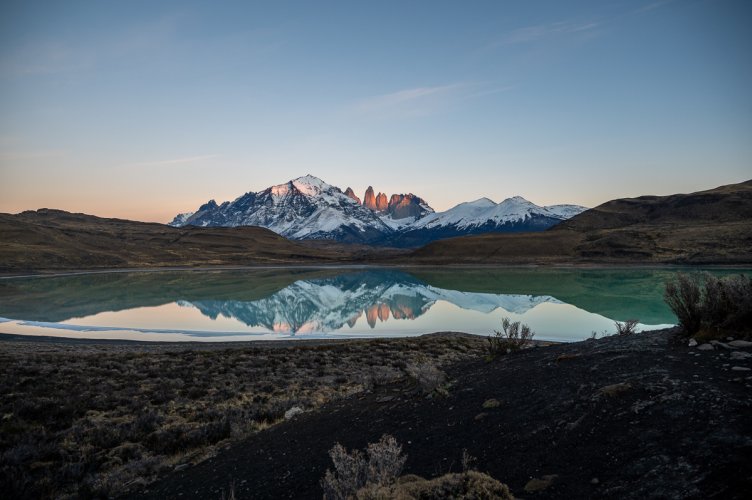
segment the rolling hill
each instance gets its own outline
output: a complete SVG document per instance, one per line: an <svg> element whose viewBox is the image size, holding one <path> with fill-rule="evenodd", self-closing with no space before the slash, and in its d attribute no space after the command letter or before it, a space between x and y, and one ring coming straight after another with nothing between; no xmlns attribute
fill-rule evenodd
<svg viewBox="0 0 752 500"><path fill-rule="evenodd" d="M255 227L221 228L171 227L161 224L102 218L56 210L42 209L15 214L0 214L0 272L19 272L35 270L121 268L184 266L332 263L357 259L357 250L347 251L340 248L312 248L290 241L267 229Z"/></svg>
<svg viewBox="0 0 752 500"><path fill-rule="evenodd" d="M423 264L464 263L531 264L610 263L669 264L745 264L752 262L752 180L695 193L664 196L645 196L634 198L613 200L586 211L543 232L535 233L500 234L496 233L450 239L431 243L413 252L408 259L412 262Z"/></svg>

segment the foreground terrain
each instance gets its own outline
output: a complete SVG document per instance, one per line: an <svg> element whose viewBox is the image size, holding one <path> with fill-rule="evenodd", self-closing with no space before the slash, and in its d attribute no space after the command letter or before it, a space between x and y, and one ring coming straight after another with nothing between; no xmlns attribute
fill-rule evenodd
<svg viewBox="0 0 752 500"><path fill-rule="evenodd" d="M481 355L485 339L464 335L437 335L408 339L329 342L325 341L212 344L167 344L39 339L0 334L0 491L9 498L101 497L122 494L173 470L178 470L219 452L225 446L282 421L289 411L311 410L326 403L404 377L418 367L440 365Z"/></svg>
<svg viewBox="0 0 752 500"><path fill-rule="evenodd" d="M233 490L237 498L321 498L320 480L331 463L327 452L338 442L350 449L361 449L388 433L397 439L407 456L404 473L430 478L462 470L463 449L473 458L469 465L509 485L515 496L545 498L747 498L752 491L752 344L726 342L689 347L670 330L654 332L534 348L489 360L484 352L485 339L456 334L392 340L224 345L148 344L64 341L3 336L0 345L1 405L0 488L13 497L129 495L135 498L217 498Z"/></svg>
<svg viewBox="0 0 752 500"><path fill-rule="evenodd" d="M727 348L717 344L708 351L674 341L670 330L533 349L488 361L481 359L457 363L448 369L451 382L447 395L427 398L411 379L404 379L328 405L257 434L201 464L173 474L137 494L149 498L216 498L233 488L237 498L321 498L319 480L331 464L327 452L337 442L359 450L385 433L395 436L408 456L404 472L429 478L462 470L460 463L463 449L476 458L475 467L509 485L515 495L527 498L749 498L752 488L752 372L751 347Z"/></svg>

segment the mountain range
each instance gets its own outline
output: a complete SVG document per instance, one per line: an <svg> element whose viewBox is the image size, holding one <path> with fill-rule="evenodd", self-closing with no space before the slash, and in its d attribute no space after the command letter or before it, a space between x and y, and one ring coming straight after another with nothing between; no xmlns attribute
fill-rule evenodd
<svg viewBox="0 0 752 500"><path fill-rule="evenodd" d="M340 242L402 247L416 247L438 239L491 232L510 232L543 231L587 209L577 205L557 205L541 207L518 196L507 199L498 204L487 198L460 204L444 212L436 213L424 199L411 193L387 195L381 192L376 194L370 185L361 200L349 186L344 191L312 175L307 175L257 192L248 192L234 200L218 204L212 199L194 211L177 215L169 225L176 227L190 226L221 227L260 226L293 240L332 240Z"/></svg>
<svg viewBox="0 0 752 500"><path fill-rule="evenodd" d="M752 262L752 180L694 193L617 199L588 210L544 231L520 233L487 233L435 241L415 250L341 244L327 240L291 241L268 229L257 227L172 227L162 224L105 218L50 209L42 209L14 214L0 214L0 273L20 273L50 270L217 266L366 263L434 265L457 264L555 264L559 265L582 264L724 264L747 265ZM343 194L354 211L368 210ZM427 215L418 220L426 224L431 220ZM435 215L446 217L449 211Z"/></svg>

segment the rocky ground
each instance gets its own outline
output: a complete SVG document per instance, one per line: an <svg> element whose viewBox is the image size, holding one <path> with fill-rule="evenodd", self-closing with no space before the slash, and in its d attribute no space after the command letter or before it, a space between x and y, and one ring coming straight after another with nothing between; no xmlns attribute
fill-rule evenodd
<svg viewBox="0 0 752 500"><path fill-rule="evenodd" d="M429 478L459 470L463 448L475 458L474 467L506 483L519 498L751 498L752 485L752 343L737 340L690 346L669 330L531 349L491 360L478 359L456 363L446 370L451 384L428 396L414 378L405 378L301 414L229 447L207 461L175 472L136 493L132 498L219 498L233 490L237 498L321 498L320 480L331 463L327 453L337 441L349 448L363 448L386 433L395 436L408 456L404 472Z"/></svg>

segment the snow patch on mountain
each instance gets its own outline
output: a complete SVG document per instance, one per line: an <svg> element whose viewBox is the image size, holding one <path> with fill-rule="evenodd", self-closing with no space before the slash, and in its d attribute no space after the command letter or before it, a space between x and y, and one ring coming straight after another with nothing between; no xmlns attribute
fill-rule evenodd
<svg viewBox="0 0 752 500"><path fill-rule="evenodd" d="M589 209L583 206L571 204L558 204L554 205L544 206L545 209L563 220L567 220Z"/></svg>
<svg viewBox="0 0 752 500"><path fill-rule="evenodd" d="M522 231L543 230L586 209L576 205L553 205L549 207L540 207L518 196L507 199L498 204L487 198L460 204L445 212L437 213L421 198L412 194L394 194L388 202L384 193L375 196L371 187L367 190L362 206L350 188L346 193L310 174L257 192L249 192L230 202L219 205L212 199L194 212L179 213L169 225L178 227L188 225L207 227L222 226L258 226L267 228L291 239L329 239L346 242L403 246L417 246L442 238L493 231Z"/></svg>

